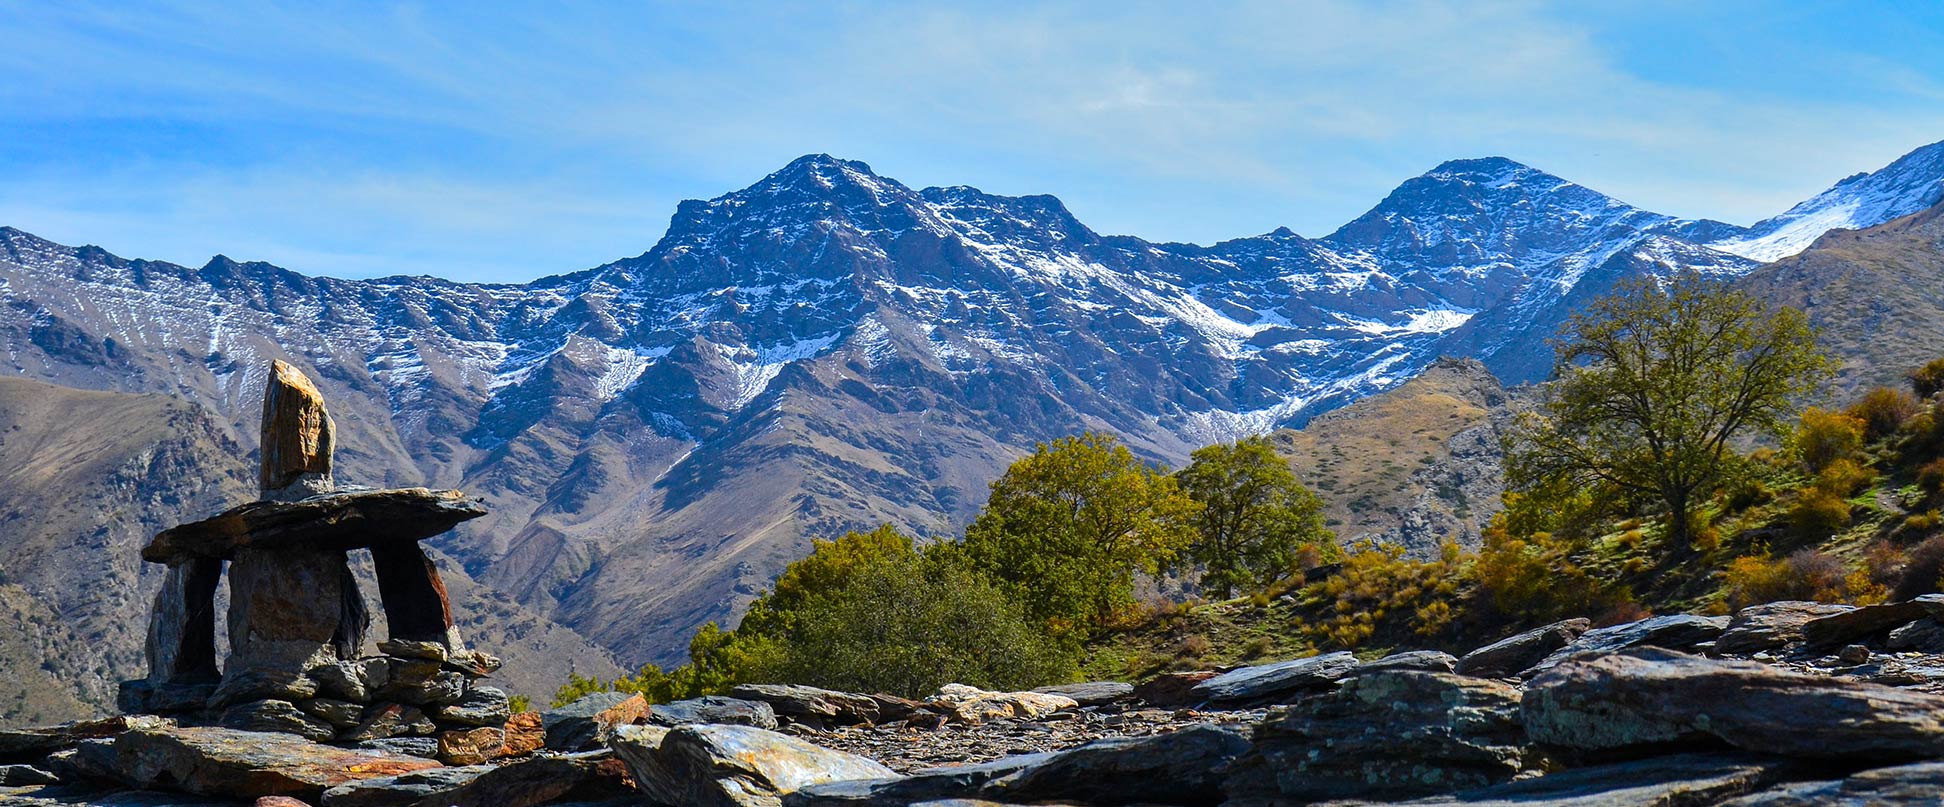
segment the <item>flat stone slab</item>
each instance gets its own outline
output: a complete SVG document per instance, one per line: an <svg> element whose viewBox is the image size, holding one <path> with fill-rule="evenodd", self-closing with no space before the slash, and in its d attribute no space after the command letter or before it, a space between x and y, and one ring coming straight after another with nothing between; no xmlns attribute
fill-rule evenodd
<svg viewBox="0 0 1944 807"><path fill-rule="evenodd" d="M161 531L142 551L144 561L174 565L195 557L229 559L242 547L273 548L283 547L349 551L387 543L417 541L444 533L463 521L486 515L482 501L455 490L404 489L349 490L290 501L256 501L234 507L208 519Z"/></svg>
<svg viewBox="0 0 1944 807"><path fill-rule="evenodd" d="M1928 762L1917 764L1863 771L1842 780L1793 783L1722 803L1721 807L1935 807L1944 793L1944 763Z"/></svg>
<svg viewBox="0 0 1944 807"><path fill-rule="evenodd" d="M1333 807L1356 807L1378 804L1426 807L1630 807L1716 804L1721 799L1749 793L1787 776L1791 770L1789 762L1767 758L1701 754L1684 754L1579 768L1470 791L1403 802L1378 802L1356 801L1332 802ZM1253 807L1254 802L1229 803L1235 807Z"/></svg>
<svg viewBox="0 0 1944 807"><path fill-rule="evenodd" d="M180 790L199 795L254 798L269 795L291 796L315 803L324 790L355 781L399 775L439 767L436 761L410 756L342 749L283 734L208 727L140 729L125 732L112 741L112 758L104 761L118 778L138 787Z"/></svg>
<svg viewBox="0 0 1944 807"><path fill-rule="evenodd" d="M1275 702L1295 692L1328 689L1357 668L1360 664L1350 652L1340 651L1321 655L1266 665L1240 668L1195 684L1191 692L1194 697L1213 705L1237 705Z"/></svg>

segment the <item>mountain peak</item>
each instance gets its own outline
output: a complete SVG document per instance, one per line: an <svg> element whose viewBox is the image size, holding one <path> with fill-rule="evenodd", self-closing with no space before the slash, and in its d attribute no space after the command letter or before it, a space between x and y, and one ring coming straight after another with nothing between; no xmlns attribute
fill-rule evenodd
<svg viewBox="0 0 1944 807"><path fill-rule="evenodd" d="M1550 175L1519 162L1500 156L1459 159L1443 162L1421 176L1428 178L1481 182L1489 182L1515 174Z"/></svg>
<svg viewBox="0 0 1944 807"><path fill-rule="evenodd" d="M1782 214L1763 221L1738 234L1709 243L1710 247L1760 261L1771 261L1798 253L1816 241L1824 233L1836 229L1862 229L1915 213L1944 202L1944 140L1915 149L1877 171L1849 176L1817 195L1794 206Z"/></svg>

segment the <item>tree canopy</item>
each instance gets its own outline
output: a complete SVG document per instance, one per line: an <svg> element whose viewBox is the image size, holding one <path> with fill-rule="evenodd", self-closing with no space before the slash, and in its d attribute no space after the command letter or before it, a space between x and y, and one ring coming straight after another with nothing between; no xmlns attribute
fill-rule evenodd
<svg viewBox="0 0 1944 807"><path fill-rule="evenodd" d="M1298 570L1299 555L1308 548L1320 561L1335 553L1334 536L1324 525L1321 501L1299 482L1287 462L1277 455L1268 439L1257 436L1226 444L1211 445L1193 452L1190 464L1176 475L1183 491L1202 506L1190 521L1198 534L1187 553L1202 568L1202 587L1226 599L1239 590L1266 586Z"/></svg>

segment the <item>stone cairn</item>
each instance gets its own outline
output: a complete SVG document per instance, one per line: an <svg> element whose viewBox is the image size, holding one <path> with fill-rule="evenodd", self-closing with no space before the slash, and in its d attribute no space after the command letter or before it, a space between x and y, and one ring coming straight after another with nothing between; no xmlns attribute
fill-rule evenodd
<svg viewBox="0 0 1944 807"><path fill-rule="evenodd" d="M507 694L477 682L500 667L499 659L467 648L454 624L449 599L436 567L417 543L486 513L479 501L452 490L378 489L337 485L331 476L335 426L314 383L289 364L273 361L266 384L261 427L261 499L159 533L143 551L143 559L169 567L154 605L146 648L149 676L121 684L119 705L124 712L170 715L183 722L292 733L320 742L363 743L446 757L446 745L482 740L509 720ZM380 656L362 655L371 621L346 553L360 549L369 551L390 636L377 644ZM215 656L215 593L226 563L229 583L228 656L220 669Z"/></svg>

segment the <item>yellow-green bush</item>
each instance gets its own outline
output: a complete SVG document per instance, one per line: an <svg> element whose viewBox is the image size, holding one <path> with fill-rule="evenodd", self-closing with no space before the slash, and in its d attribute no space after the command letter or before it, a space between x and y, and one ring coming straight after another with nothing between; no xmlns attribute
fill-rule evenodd
<svg viewBox="0 0 1944 807"><path fill-rule="evenodd" d="M1862 446L1865 425L1862 420L1843 413L1812 407L1803 412L1792 440L1794 448L1803 465L1812 473L1819 472L1832 462L1853 456Z"/></svg>
<svg viewBox="0 0 1944 807"><path fill-rule="evenodd" d="M1789 512L1790 522L1800 534L1814 538L1827 537L1851 525L1851 505L1846 497L1816 486L1805 489L1798 497Z"/></svg>
<svg viewBox="0 0 1944 807"><path fill-rule="evenodd" d="M1878 387L1871 390L1845 410L1845 414L1864 424L1863 438L1866 443L1873 443L1897 432L1904 422L1922 410L1922 404L1908 392L1884 387Z"/></svg>
<svg viewBox="0 0 1944 807"><path fill-rule="evenodd" d="M1915 370L1911 371L1908 377L1914 391L1919 398L1928 400L1944 389L1944 357L1932 361Z"/></svg>
<svg viewBox="0 0 1944 807"><path fill-rule="evenodd" d="M1445 544L1438 560L1416 561L1403 557L1400 548L1366 541L1349 551L1337 573L1302 589L1303 601L1326 612L1305 630L1316 645L1355 649L1384 626L1408 627L1419 635L1433 635L1444 628L1453 614L1450 604L1459 587L1462 555L1456 544Z"/></svg>
<svg viewBox="0 0 1944 807"><path fill-rule="evenodd" d="M1782 600L1808 600L1828 602L1850 602L1855 594L1867 597L1873 594L1867 571L1859 569L1864 575L1856 576L1837 558L1819 550L1805 548L1780 559L1762 555L1744 556L1731 561L1723 573L1728 602L1731 607L1738 608L1753 604Z"/></svg>
<svg viewBox="0 0 1944 807"><path fill-rule="evenodd" d="M1594 616L1631 597L1624 589L1596 579L1573 559L1573 545L1544 532L1515 538L1507 529L1507 520L1496 517L1484 532L1482 547L1472 569L1479 596L1497 613L1520 621L1535 622L1571 616ZM1631 530L1621 537L1624 543L1630 535L1637 546L1640 536L1639 530Z"/></svg>

